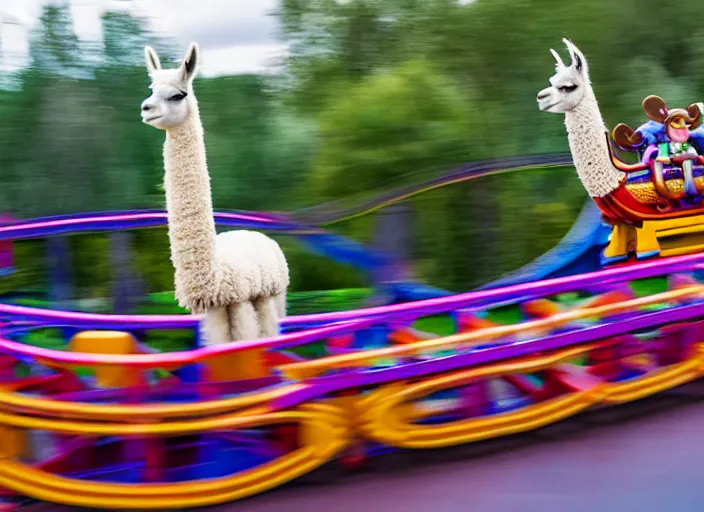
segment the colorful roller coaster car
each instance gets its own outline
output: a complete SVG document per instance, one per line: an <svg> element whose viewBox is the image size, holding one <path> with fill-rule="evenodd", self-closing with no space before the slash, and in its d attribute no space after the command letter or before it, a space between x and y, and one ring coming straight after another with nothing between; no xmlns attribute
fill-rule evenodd
<svg viewBox="0 0 704 512"><path fill-rule="evenodd" d="M656 96L649 96L642 102L649 121L635 130L622 123L616 126L611 135L612 139L621 150L638 154L640 161L635 164L626 164L615 155L610 141L611 160L616 167L627 175L620 187L606 197L595 199L605 217L614 227L611 242L604 252L602 262L607 263L625 259L635 243L636 256L640 259L659 255L666 256L695 252L704 248L704 158L704 128L702 127L703 103L692 104L686 109L668 109L664 100Z"/></svg>

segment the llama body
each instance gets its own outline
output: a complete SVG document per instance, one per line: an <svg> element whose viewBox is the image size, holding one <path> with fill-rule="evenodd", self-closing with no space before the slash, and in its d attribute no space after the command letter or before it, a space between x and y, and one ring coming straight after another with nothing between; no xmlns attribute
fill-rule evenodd
<svg viewBox="0 0 704 512"><path fill-rule="evenodd" d="M620 187L626 175L614 167L609 156L608 141L605 136L606 128L601 116L597 102L590 87L588 94L575 109L565 113L565 121L570 149L579 178L589 195L594 198L605 197Z"/></svg>
<svg viewBox="0 0 704 512"><path fill-rule="evenodd" d="M201 120L192 84L198 60L198 47L192 44L180 68L163 70L155 52L149 46L144 51L152 82L152 94L142 105L142 116L145 123L166 131L164 150L164 183L172 264L174 268L175 292L179 304L194 313L205 314L201 328L204 343L210 344L272 336L278 333L279 320L285 315L285 296L289 283L289 272L285 256L275 241L261 233L249 231L236 231L217 234L213 217L211 190Z"/></svg>

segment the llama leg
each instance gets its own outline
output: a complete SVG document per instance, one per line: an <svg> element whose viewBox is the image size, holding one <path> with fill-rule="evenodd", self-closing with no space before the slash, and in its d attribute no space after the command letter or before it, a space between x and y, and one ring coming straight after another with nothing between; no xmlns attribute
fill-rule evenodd
<svg viewBox="0 0 704 512"><path fill-rule="evenodd" d="M285 318L287 313L286 308L287 310L287 302L286 291L275 296L274 298L276 305L279 320Z"/></svg>
<svg viewBox="0 0 704 512"><path fill-rule="evenodd" d="M230 340L230 321L227 308L216 308L206 312L200 324L201 340L201 344L205 346L209 346L226 343Z"/></svg>
<svg viewBox="0 0 704 512"><path fill-rule="evenodd" d="M229 379L255 379L269 376L269 371L264 356L264 350L255 348L237 352L228 356L228 362L230 366ZM259 338L259 327L257 311L251 301L238 304L234 304L229 307L230 314L231 338L234 341L254 340Z"/></svg>
<svg viewBox="0 0 704 512"><path fill-rule="evenodd" d="M259 334L261 338L267 338L276 336L279 331L279 319L277 303L274 297L261 297L254 302L254 306L257 313L259 328Z"/></svg>
<svg viewBox="0 0 704 512"><path fill-rule="evenodd" d="M245 302L241 303L229 305L230 341L249 340L257 339L259 336L258 319L254 306L251 302Z"/></svg>

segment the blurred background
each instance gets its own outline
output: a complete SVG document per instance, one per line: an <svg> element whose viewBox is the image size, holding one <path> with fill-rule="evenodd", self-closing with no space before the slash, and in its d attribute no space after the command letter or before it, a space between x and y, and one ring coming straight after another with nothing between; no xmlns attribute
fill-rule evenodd
<svg viewBox="0 0 704 512"><path fill-rule="evenodd" d="M142 57L145 43L155 46L165 65L176 65L191 39L200 43L204 70L194 86L203 118L215 208L288 212L335 200L356 201L391 188L432 178L468 162L514 155L567 153L568 147L562 116L539 113L535 98L555 70L550 47L565 55L562 37L570 37L588 58L595 90L608 126L623 122L636 126L645 120L640 101L649 94L659 94L672 106L684 107L704 97L704 33L695 0L679 0L666 4L658 0L285 0L81 0L67 1L1 0L0 11L0 214L17 219L80 212L164 207L162 146L165 134L140 123L139 107L149 84ZM404 254L416 279L453 291L467 291L526 263L553 246L569 229L587 197L572 168L533 169L485 178L424 193L393 207L403 212ZM142 297L169 297L173 278L165 229L87 234L14 242L15 273L0 279L0 293L20 290L51 291L52 301L94 311L146 311ZM292 271L292 314L308 312L295 298L328 290L352 290L347 296L362 301L370 284L362 273L314 255L290 237L280 237ZM384 210L330 226L332 230L374 247L385 242Z"/></svg>

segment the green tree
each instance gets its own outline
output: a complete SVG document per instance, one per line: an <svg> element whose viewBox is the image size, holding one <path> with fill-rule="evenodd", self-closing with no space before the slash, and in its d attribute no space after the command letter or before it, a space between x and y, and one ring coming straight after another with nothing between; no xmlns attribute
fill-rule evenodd
<svg viewBox="0 0 704 512"><path fill-rule="evenodd" d="M34 30L30 43L30 56L33 67L45 73L72 77L85 76L88 70L84 57L86 57L85 49L73 29L73 24L69 3L49 4L43 6L39 21L38 28Z"/></svg>
<svg viewBox="0 0 704 512"><path fill-rule="evenodd" d="M474 113L471 101L429 63L423 60L406 63L388 72L381 72L351 88L320 114L320 149L316 160L313 180L322 200L377 189L402 175L431 167L446 167L475 158L486 153L481 121Z"/></svg>

